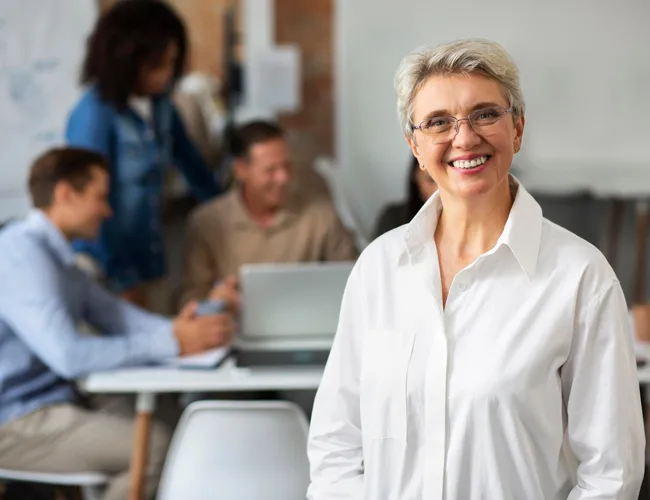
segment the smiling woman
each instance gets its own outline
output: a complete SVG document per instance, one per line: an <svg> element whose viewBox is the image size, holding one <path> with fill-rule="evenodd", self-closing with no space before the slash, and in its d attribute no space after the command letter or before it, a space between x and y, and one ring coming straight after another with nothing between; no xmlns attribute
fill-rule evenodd
<svg viewBox="0 0 650 500"><path fill-rule="evenodd" d="M513 158L522 146L525 108L517 68L502 46L486 40L463 40L412 53L401 62L395 80L399 117L405 136L419 164L436 182L438 189L410 223L378 238L361 255L350 278L343 300L339 326L313 411L309 450L312 472L309 499L403 499L410 498L479 500L484 498L542 500L597 498L636 500L643 475L644 435L634 354L626 304L616 276L598 249L543 218L540 206L509 172Z"/></svg>

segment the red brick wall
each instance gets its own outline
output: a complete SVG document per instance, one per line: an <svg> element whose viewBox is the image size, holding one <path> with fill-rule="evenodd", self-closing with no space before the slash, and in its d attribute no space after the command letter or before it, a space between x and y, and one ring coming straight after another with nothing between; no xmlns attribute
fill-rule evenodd
<svg viewBox="0 0 650 500"><path fill-rule="evenodd" d="M333 0L275 0L276 10L276 44L297 44L301 49L302 77L302 110L298 113L281 116L281 122L291 135L300 159L308 162L321 155L331 156L333 152Z"/></svg>
<svg viewBox="0 0 650 500"><path fill-rule="evenodd" d="M227 0L168 0L176 9L186 22L190 44L190 69L221 76L223 64L223 17L229 5L234 4L238 9L239 1L231 2ZM241 16L237 15L237 20L241 22Z"/></svg>

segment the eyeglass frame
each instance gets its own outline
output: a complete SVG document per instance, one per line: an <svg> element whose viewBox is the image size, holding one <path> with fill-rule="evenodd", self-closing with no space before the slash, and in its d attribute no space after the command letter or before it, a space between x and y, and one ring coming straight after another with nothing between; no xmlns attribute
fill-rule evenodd
<svg viewBox="0 0 650 500"><path fill-rule="evenodd" d="M514 106L510 106L509 108L505 108L502 106L491 106L493 107L481 108L473 111L467 116L463 118L457 118L453 116L439 116L426 119L421 122L417 126L413 126L413 131L419 130L426 135L426 131L422 130L422 126L425 122L434 118L446 118L455 120L454 131L453 135L448 139L440 142L442 143L453 140L458 133L461 121L467 121L472 130L477 134L482 135L474 126L470 120L470 115L481 111L497 109L501 110L503 114L493 123L497 123L505 114L514 112Z"/></svg>

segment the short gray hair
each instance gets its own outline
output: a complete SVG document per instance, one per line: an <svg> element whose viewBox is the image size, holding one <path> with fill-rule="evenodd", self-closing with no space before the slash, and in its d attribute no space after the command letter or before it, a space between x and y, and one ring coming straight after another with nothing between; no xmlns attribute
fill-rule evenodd
<svg viewBox="0 0 650 500"><path fill-rule="evenodd" d="M512 58L500 44L489 40L479 39L465 39L432 47L421 48L404 57L397 70L394 81L394 87L397 99L397 110L401 128L408 138L412 138L414 130L412 121L413 103L418 91L429 77L442 74L467 74L476 73L497 81L503 88L513 110L513 117L524 116L525 104L519 80L519 71Z"/></svg>

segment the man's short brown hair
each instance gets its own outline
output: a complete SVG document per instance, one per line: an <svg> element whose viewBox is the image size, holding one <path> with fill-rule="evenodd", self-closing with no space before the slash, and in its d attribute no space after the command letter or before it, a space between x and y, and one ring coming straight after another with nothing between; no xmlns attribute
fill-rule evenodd
<svg viewBox="0 0 650 500"><path fill-rule="evenodd" d="M100 168L108 173L108 163L102 155L93 151L79 148L67 147L50 149L38 157L32 165L29 176L28 185L33 205L37 208L47 208L51 206L55 187L57 183L63 181L68 183L78 192L83 191L92 178L92 168Z"/></svg>
<svg viewBox="0 0 650 500"><path fill-rule="evenodd" d="M235 131L232 141L232 153L237 158L245 158L249 156L251 150L254 145L276 139L284 138L284 133L281 127L273 122L258 120L244 124Z"/></svg>

